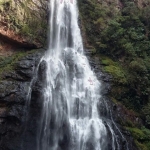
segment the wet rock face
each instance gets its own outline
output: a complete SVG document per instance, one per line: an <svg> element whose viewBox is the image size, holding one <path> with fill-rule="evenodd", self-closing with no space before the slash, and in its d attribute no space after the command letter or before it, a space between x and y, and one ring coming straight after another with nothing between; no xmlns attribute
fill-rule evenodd
<svg viewBox="0 0 150 150"><path fill-rule="evenodd" d="M43 85L46 81L46 74L47 64L45 60L44 60L40 63L38 71L38 78L39 80Z"/></svg>
<svg viewBox="0 0 150 150"><path fill-rule="evenodd" d="M111 75L107 74L102 71L102 65L99 59L100 59L99 56L94 55L91 51L87 49L86 51L85 51L92 69L93 69L97 77L101 82L102 86L101 87L101 94L102 96L100 101L98 105L99 111L100 116L112 120L113 118L113 122L115 122L116 123L112 125L113 129L118 137L119 138L121 138L122 136L120 137L120 132L125 138L125 139L121 141L119 141L119 144L122 149L123 150L127 150L126 145L128 145L129 150L138 150L138 149L135 144L133 138L130 133L130 132L126 130L123 126L122 122L125 122L128 118L129 120L129 111L123 107L124 106L118 104L114 104L109 98L109 93L112 87L111 86L113 80ZM131 116L133 121L135 121L140 124L140 121L138 117L138 120L135 116ZM108 140L108 144L110 140L111 141L112 141L111 136L111 134Z"/></svg>
<svg viewBox="0 0 150 150"><path fill-rule="evenodd" d="M28 101L30 97L30 90L31 82L36 76L36 70L39 63L40 59L43 54L43 51L38 51L33 54L30 54L21 60L16 63L15 71L10 72L10 73L5 75L3 81L0 81L0 150L22 150L21 145L26 144L22 141L25 140L24 136L29 134L25 134L25 130L28 124L28 131L32 131L31 134L34 133L35 127L33 123L32 125L32 120L39 120L36 118L39 112L37 98L38 96L37 91L41 89L39 88L34 88L32 94L31 92L33 99L32 97L33 102L31 102L31 109L30 111L27 107L29 101ZM29 113L31 113L31 117L34 117L32 118L28 118ZM30 139L30 143L33 136L29 137L25 137ZM30 120L30 124L28 123L28 119Z"/></svg>
<svg viewBox="0 0 150 150"><path fill-rule="evenodd" d="M40 120L42 107L43 95L43 90L46 77L46 71L47 65L45 61L39 62L43 52L37 52L33 54L30 54L19 61L16 64L15 70L10 73L5 75L4 80L0 82L0 150L36 150L37 140L38 135L40 131L39 130ZM94 70L99 80L101 80L103 85L103 89L101 91L102 95L102 99L98 107L105 108L105 103L102 102L107 100L108 105L107 109L112 111L112 115L117 125L120 129L121 132L127 140L123 140L118 143L122 146L122 150L126 150L126 146L128 141L129 149L136 150L137 149L129 132L123 129L117 120L119 115L123 116L122 112L117 111L119 107L114 105L107 97L107 95L110 89L111 76L108 75L101 72L101 65L95 56L95 58L87 52L92 69ZM111 117L105 109L100 109L99 114L104 117L108 116L107 119L111 119ZM118 137L120 135L119 131L115 127L115 133L118 133ZM108 143L112 141L111 136L108 139ZM62 143L66 143L63 140ZM104 105L104 107L101 106ZM109 144L108 147L109 150Z"/></svg>
<svg viewBox="0 0 150 150"><path fill-rule="evenodd" d="M22 137L23 143L22 141L22 145L23 145L21 150L37 150L37 139L41 129L39 129L41 118L43 102L43 91L45 84L44 84L46 80L46 70L47 66L45 60L41 61L37 70L36 75L33 81L31 88L32 88L31 93L31 94L28 106L26 108L27 115L26 116L26 121L24 133Z"/></svg>

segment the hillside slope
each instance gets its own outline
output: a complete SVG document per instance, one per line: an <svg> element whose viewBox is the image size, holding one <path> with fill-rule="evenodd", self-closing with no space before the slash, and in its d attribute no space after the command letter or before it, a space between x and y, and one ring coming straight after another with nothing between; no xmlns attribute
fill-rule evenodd
<svg viewBox="0 0 150 150"><path fill-rule="evenodd" d="M150 7L150 1L144 0L129 1L129 0L112 1L88 0L82 0L79 2L80 10L81 26L82 28L85 46L85 47L93 52L93 56L98 57L104 72L106 72L112 76L112 80L108 82L111 83L111 90L108 96L113 101L115 105L116 113L120 119L118 121L119 125L120 124L130 131L133 137L138 148L142 150L150 150L150 144L149 140L150 134L150 96L150 52L150 26L149 21L150 17L149 13Z"/></svg>

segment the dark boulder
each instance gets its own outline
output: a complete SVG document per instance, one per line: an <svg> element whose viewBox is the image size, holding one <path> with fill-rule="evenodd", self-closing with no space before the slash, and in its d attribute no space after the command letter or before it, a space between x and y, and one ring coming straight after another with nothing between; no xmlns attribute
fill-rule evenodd
<svg viewBox="0 0 150 150"><path fill-rule="evenodd" d="M31 106L31 110L30 110L28 106L32 103L30 103L30 98L32 94L32 85L37 82L34 82L34 81L37 74L37 68L44 51L42 50L38 50L34 53L28 55L24 57L15 64L15 70L11 71L10 72L3 75L4 80L0 82L0 150L21 150L24 143L25 138L24 139L27 126L28 124L28 129L32 136L32 134L36 128L35 128L33 123L32 125L32 120L38 120L39 115L38 112L38 106L36 110L35 108L37 103L36 102L36 98L37 94L33 99L34 101ZM28 116L31 111L32 110L33 114L37 114L35 115L30 115L34 117L32 118L28 118ZM30 139L31 142L33 137L33 136L30 137L32 138L26 137L26 138ZM31 150L33 149L29 149L27 150Z"/></svg>

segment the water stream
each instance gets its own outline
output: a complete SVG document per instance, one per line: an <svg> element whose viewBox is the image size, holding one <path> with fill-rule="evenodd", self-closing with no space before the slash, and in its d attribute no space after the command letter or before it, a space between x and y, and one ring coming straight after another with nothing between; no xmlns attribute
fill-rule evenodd
<svg viewBox="0 0 150 150"><path fill-rule="evenodd" d="M46 61L47 66L46 77L46 84L44 88L44 94L43 107L37 142L38 143L37 150L124 150L120 145L119 137L120 131L116 134L113 128L114 122L100 115L99 111L100 107L98 107L101 99L101 83L97 79L89 64L88 60L84 54L81 33L78 24L78 15L77 0L50 0L50 17L49 21L50 29L50 37L48 50L42 59L42 60Z"/></svg>

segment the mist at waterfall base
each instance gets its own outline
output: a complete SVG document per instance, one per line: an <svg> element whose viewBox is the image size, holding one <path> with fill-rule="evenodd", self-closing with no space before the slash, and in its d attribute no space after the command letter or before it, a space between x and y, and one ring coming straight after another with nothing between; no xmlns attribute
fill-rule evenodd
<svg viewBox="0 0 150 150"><path fill-rule="evenodd" d="M38 127L36 139L36 144L34 150L128 150L128 145L126 140L113 120L106 101L101 95L101 83L97 79L89 64L88 60L84 54L82 39L78 23L78 15L77 0L70 1L68 0L50 0L49 9L50 7L50 13L49 26L50 24L49 45L48 50L42 58L40 62L45 64L46 72L45 71L42 93L40 117L38 123Z"/></svg>

